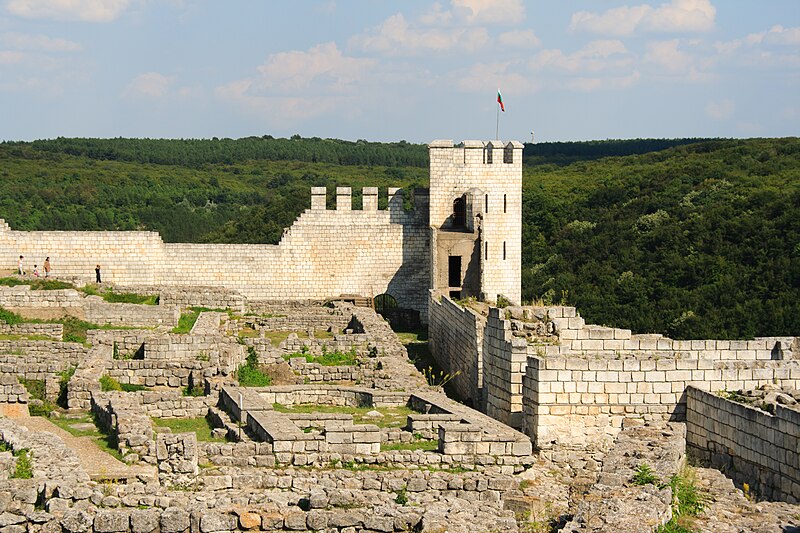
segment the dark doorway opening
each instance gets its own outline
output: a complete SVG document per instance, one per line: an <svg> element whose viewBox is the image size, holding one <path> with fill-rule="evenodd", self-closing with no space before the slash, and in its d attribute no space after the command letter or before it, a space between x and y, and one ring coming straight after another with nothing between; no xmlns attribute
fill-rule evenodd
<svg viewBox="0 0 800 533"><path fill-rule="evenodd" d="M461 286L462 258L461 256L448 256L448 286L452 288L459 287Z"/></svg>
<svg viewBox="0 0 800 533"><path fill-rule="evenodd" d="M454 200L453 205L453 227L458 228L464 228L466 225L466 203L465 198L461 197Z"/></svg>

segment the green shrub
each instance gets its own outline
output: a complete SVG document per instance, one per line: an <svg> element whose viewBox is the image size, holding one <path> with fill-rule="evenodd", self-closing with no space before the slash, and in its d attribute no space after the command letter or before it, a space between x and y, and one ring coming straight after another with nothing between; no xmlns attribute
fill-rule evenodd
<svg viewBox="0 0 800 533"><path fill-rule="evenodd" d="M272 377L260 370L260 367L253 367L247 364L243 364L237 371L237 379L239 382L240 386L249 387L261 387L270 386L272 383Z"/></svg>
<svg viewBox="0 0 800 533"><path fill-rule="evenodd" d="M32 462L27 449L14 450L14 454L16 457L16 464L15 471L10 477L20 479L31 479L33 476L33 471Z"/></svg>
<svg viewBox="0 0 800 533"><path fill-rule="evenodd" d="M100 377L99 381L103 392L112 391L122 391L122 386L120 382L108 375L105 374Z"/></svg>
<svg viewBox="0 0 800 533"><path fill-rule="evenodd" d="M4 322L9 325L13 325L18 324L24 322L23 317L4 308L0 306L0 321Z"/></svg>

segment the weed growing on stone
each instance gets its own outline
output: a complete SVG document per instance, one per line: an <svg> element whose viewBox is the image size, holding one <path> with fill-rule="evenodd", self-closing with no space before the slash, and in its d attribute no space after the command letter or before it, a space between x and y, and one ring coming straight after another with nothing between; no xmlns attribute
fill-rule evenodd
<svg viewBox="0 0 800 533"><path fill-rule="evenodd" d="M22 448L24 449L16 450L13 453L16 458L16 465L15 470L10 477L18 479L31 479L33 476L33 469L31 459L28 449Z"/></svg>
<svg viewBox="0 0 800 533"><path fill-rule="evenodd" d="M657 529L655 533L692 533L691 526L693 519L701 513L707 504L707 497L696 484L696 480L691 469L686 468L680 473L673 475L669 483L673 497L672 506L673 516L671 520Z"/></svg>
<svg viewBox="0 0 800 533"><path fill-rule="evenodd" d="M649 484L652 484L658 487L661 483L658 477L649 465L642 463L636 468L635 473L631 481L634 485L641 486Z"/></svg>
<svg viewBox="0 0 800 533"><path fill-rule="evenodd" d="M442 369L437 373L435 369L431 366L429 366L423 370L423 374L429 386L434 387L443 387L462 373L460 370L453 373L445 373Z"/></svg>
<svg viewBox="0 0 800 533"><path fill-rule="evenodd" d="M398 505L402 505L404 506L408 504L407 488L403 487L396 492L396 496L395 501Z"/></svg>

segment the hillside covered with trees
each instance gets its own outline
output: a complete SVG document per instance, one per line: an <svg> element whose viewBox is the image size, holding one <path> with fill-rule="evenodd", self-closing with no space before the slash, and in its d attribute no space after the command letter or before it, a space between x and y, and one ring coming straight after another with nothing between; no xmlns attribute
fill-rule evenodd
<svg viewBox="0 0 800 533"><path fill-rule="evenodd" d="M800 334L800 139L704 140L693 139L608 141L526 144L523 193L523 298L574 305L589 322L630 328L637 332L662 332L677 338L732 338ZM427 187L427 147L403 142L389 144L318 139L273 139L267 136L230 140L68 139L0 144L0 215L16 230L46 230L146 229L158 231L167 242L278 242L283 231L310 203L310 186L328 186L331 203L335 186L352 185L358 206L361 186Z"/></svg>

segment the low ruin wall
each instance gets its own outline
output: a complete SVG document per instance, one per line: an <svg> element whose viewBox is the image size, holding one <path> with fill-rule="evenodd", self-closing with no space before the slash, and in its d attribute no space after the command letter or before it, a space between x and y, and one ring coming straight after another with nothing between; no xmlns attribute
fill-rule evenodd
<svg viewBox="0 0 800 533"><path fill-rule="evenodd" d="M440 297L432 293L429 302L428 332L430 352L437 364L450 376L454 376L449 385L459 397L478 408L483 404L483 339L485 319L479 314L460 306L444 295Z"/></svg>
<svg viewBox="0 0 800 533"><path fill-rule="evenodd" d="M800 361L719 361L700 359L601 359L570 357L545 357L529 356L527 362L526 373L523 381L524 431L533 438L538 449L565 443L584 444L599 437L612 436L621 428L623 419L658 420L686 420L686 388L691 385L707 388L713 391L755 388L767 384L779 383L793 387L800 383Z"/></svg>
<svg viewBox="0 0 800 533"><path fill-rule="evenodd" d="M687 445L689 453L701 461L721 470L739 483L746 483L755 494L764 499L798 503L800 499L800 450L797 445L800 432L800 412L777 405L773 415L750 406L732 401L692 386L687 389Z"/></svg>

